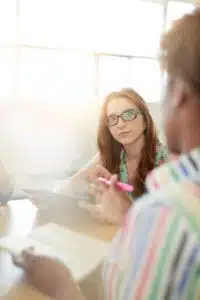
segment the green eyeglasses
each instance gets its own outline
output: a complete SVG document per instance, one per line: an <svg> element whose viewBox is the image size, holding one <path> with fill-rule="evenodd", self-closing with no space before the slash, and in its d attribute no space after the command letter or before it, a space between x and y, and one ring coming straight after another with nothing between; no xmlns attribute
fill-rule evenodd
<svg viewBox="0 0 200 300"><path fill-rule="evenodd" d="M131 110L127 110L122 113L123 114L118 115L114 115L114 114L107 117L107 123L109 127L111 127L117 125L119 121L119 117L120 118L124 121L126 122L127 121L131 121L136 119L139 113L140 115L141 111L138 109L129 109Z"/></svg>

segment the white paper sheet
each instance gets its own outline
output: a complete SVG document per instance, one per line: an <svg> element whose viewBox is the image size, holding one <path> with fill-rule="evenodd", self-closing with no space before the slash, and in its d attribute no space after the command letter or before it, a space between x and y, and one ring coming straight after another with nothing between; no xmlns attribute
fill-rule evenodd
<svg viewBox="0 0 200 300"><path fill-rule="evenodd" d="M23 237L5 237L0 239L0 249L2 249L16 255L20 253L24 249L28 247L33 246L37 254L41 254L58 258L66 264L70 268L75 280L80 281L92 272L100 263L103 259L107 253L108 247L108 243L87 236L70 230L66 228L57 225L53 223L49 223L45 225L34 230L29 236Z"/></svg>

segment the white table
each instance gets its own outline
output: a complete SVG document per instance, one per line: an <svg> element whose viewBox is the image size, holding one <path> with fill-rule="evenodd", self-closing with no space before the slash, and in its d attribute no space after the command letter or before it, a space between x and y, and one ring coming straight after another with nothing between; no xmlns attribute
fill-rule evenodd
<svg viewBox="0 0 200 300"><path fill-rule="evenodd" d="M109 242L113 237L116 231L116 227L109 225L103 225L91 219L88 213L79 208L75 204L74 199L66 198L66 201L62 203L56 203L48 208L40 210L37 210L36 206L32 204L32 202L28 200L23 200L11 201L0 216L0 236L10 235L14 235L18 234L23 235L28 233L37 225L42 225L48 222L54 222L58 224L66 226L75 231L84 233L90 236L101 239ZM10 255L0 250L0 299L9 300L43 300L47 298L27 285L23 283L23 272L15 267L12 263ZM86 279L81 286L88 299L92 300L97 299L97 286L94 285L97 280L99 284L99 271L97 271L97 275L93 275Z"/></svg>

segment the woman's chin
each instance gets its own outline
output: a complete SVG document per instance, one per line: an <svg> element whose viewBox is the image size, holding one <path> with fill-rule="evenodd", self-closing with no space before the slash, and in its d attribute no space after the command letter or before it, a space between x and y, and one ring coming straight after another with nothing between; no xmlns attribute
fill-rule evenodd
<svg viewBox="0 0 200 300"><path fill-rule="evenodd" d="M133 139L132 139L129 137L121 137L122 138L118 139L118 142L121 144L125 146L126 145L128 145L133 143Z"/></svg>

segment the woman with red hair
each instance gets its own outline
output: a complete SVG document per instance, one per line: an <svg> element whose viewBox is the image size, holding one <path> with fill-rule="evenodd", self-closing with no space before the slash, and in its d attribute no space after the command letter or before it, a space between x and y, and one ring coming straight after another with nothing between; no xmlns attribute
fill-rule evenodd
<svg viewBox="0 0 200 300"><path fill-rule="evenodd" d="M110 180L111 174L118 174L119 180L125 183L131 184L134 188L134 192L129 194L123 193L121 201L118 205L110 195L111 202L109 206L105 207L87 204L87 207L94 216L109 222L120 223L127 211L131 205L132 201L145 192L145 180L146 176L151 170L165 162L168 156L166 148L159 142L156 132L155 126L147 105L140 95L134 90L130 88L126 88L109 94L106 98L101 111L99 122L97 138L98 154L90 163L71 178L67 183L65 192L69 191L69 188L75 186L81 188L81 180L91 183L90 188L90 193L95 197L97 202L101 204L104 187L98 180L100 176Z"/></svg>

